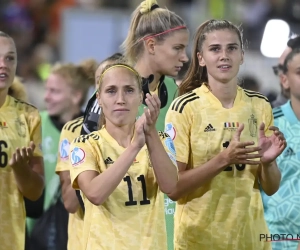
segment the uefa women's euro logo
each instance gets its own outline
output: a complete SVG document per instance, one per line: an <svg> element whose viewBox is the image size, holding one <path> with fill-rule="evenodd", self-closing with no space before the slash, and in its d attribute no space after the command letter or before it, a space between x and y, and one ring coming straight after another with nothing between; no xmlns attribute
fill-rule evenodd
<svg viewBox="0 0 300 250"><path fill-rule="evenodd" d="M60 151L60 156L61 160L68 160L69 156L70 144L68 140L67 139L63 139L60 144L59 153Z"/></svg>
<svg viewBox="0 0 300 250"><path fill-rule="evenodd" d="M85 151L83 149L76 147L71 151L71 162L73 167L74 167L84 162L85 156Z"/></svg>

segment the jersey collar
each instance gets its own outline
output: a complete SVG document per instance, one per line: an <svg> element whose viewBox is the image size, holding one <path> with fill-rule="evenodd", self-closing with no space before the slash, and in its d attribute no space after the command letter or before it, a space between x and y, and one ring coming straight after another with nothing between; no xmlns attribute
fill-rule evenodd
<svg viewBox="0 0 300 250"><path fill-rule="evenodd" d="M214 104L218 106L223 109L224 109L220 101L210 90L205 84L202 84L200 88L202 91L202 93L206 94L209 98L208 97L209 102ZM241 87L237 86L237 93L234 102L233 107L229 109L234 109L238 106L241 101L242 97L242 91L243 89Z"/></svg>
<svg viewBox="0 0 300 250"><path fill-rule="evenodd" d="M164 75L160 77L158 87L158 96L161 102L161 109L165 107L167 104L168 99L168 95L166 86L164 82L165 77ZM152 83L154 79L154 75L152 74L147 78L142 78L142 88L144 96L143 99L143 104L146 105L145 101L147 92L148 93L151 94L149 88L149 84L151 84Z"/></svg>

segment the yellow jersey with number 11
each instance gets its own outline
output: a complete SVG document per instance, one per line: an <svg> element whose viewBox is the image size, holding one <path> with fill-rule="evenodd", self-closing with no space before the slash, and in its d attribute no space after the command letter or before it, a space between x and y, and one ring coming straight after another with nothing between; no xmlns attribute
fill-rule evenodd
<svg viewBox="0 0 300 250"><path fill-rule="evenodd" d="M84 227L84 245L86 250L102 249L103 250L120 250L124 249L139 250L167 250L167 242L164 209L164 195L159 189L151 163L148 154L147 148L145 145L137 155L135 160L120 183L117 187L102 205L98 206L92 205L86 206L85 210ZM77 178L83 171L97 171L100 175L104 172L114 163L125 150L125 148L121 147L104 127L100 130L76 139L71 144L70 152L71 156L70 159L72 164L71 177L74 188L78 188ZM161 140L170 158L174 163L174 168L176 168L175 153L173 142L169 136L163 132L159 132Z"/></svg>

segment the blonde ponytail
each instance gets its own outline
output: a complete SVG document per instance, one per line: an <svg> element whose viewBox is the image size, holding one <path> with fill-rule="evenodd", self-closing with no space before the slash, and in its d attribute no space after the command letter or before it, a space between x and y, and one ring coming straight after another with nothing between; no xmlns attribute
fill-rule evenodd
<svg viewBox="0 0 300 250"><path fill-rule="evenodd" d="M143 41L145 37L156 35L155 37L158 41L162 41L169 35L177 30L182 29L186 29L185 24L181 17L170 11L164 8L159 8L156 0L145 0L138 6L132 14L132 16L128 34L121 46L121 48L126 59L130 64L135 64L142 53L144 49L143 45L144 45Z"/></svg>
<svg viewBox="0 0 300 250"><path fill-rule="evenodd" d="M155 0L147 0L143 1L140 5L140 12L141 14L145 14L151 12L151 9L153 5L157 5L157 1Z"/></svg>

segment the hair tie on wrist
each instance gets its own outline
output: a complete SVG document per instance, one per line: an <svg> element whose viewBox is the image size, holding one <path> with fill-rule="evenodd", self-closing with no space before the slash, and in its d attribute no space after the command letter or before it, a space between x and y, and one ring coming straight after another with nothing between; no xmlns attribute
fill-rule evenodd
<svg viewBox="0 0 300 250"><path fill-rule="evenodd" d="M152 5L152 6L150 10L151 11L152 11L157 8L159 8L159 5L156 4Z"/></svg>

